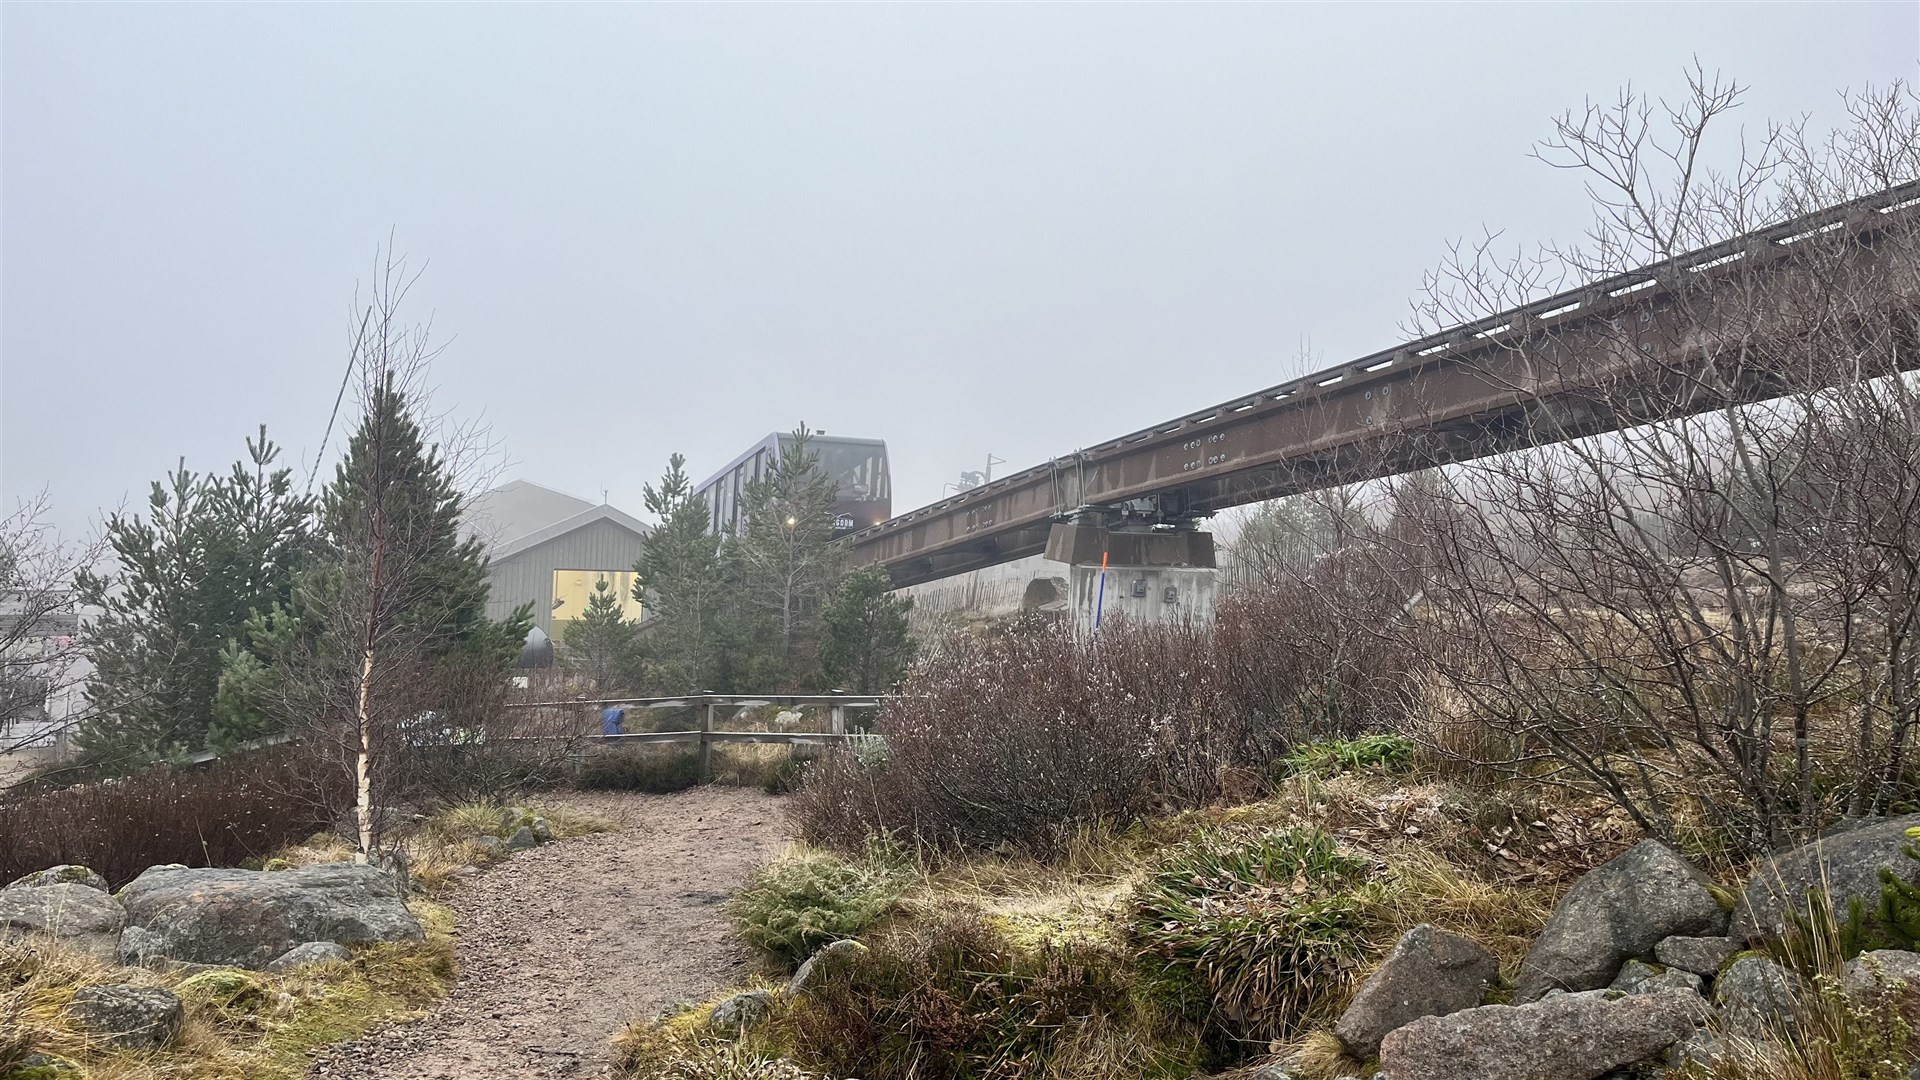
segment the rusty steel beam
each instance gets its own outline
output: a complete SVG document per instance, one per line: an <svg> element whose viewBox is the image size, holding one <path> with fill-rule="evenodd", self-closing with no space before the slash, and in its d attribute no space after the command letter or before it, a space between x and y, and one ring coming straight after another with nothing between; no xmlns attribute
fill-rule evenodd
<svg viewBox="0 0 1920 1080"><path fill-rule="evenodd" d="M1920 182L1553 296L1429 338L1416 340L1160 424L999 479L853 534L847 541L855 564L884 563L898 585L926 581L1041 552L1052 524L1079 510L1148 501L1163 520L1191 520L1231 506L1515 450L1772 397L1790 390L1759 368L1716 357L1700 330L1730 316L1714 303L1721 290L1750 310L1768 264L1797 257L1794 242L1843 229L1862 255L1847 272L1874 273L1891 257L1879 240L1920 220Z"/></svg>

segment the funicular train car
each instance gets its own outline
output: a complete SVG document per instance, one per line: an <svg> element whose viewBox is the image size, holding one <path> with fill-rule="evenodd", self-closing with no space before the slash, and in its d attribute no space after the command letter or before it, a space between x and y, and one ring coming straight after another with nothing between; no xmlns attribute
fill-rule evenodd
<svg viewBox="0 0 1920 1080"><path fill-rule="evenodd" d="M808 440L808 447L837 486L835 534L840 536L891 518L891 488L886 446L883 440L813 434ZM766 475L778 460L783 448L792 444L793 434L771 433L699 486L697 493L706 500L715 534L736 535L743 525L743 502L746 485Z"/></svg>

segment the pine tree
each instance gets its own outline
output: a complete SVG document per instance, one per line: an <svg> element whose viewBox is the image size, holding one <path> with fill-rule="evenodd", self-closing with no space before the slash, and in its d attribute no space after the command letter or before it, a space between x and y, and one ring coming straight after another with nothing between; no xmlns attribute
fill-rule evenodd
<svg viewBox="0 0 1920 1080"><path fill-rule="evenodd" d="M882 566L868 566L844 577L823 613L825 632L820 651L821 687L864 694L885 692L896 685L912 662L917 648L907 632L912 598L894 596L892 579Z"/></svg>
<svg viewBox="0 0 1920 1080"><path fill-rule="evenodd" d="M486 618L488 592L486 550L480 538L460 535L464 498L439 445L428 445L408 397L390 376L379 386L320 504L321 531L329 556L335 561L380 546L387 557L381 599L398 625L438 657L456 654L508 663L520 649L531 626L530 608L498 622Z"/></svg>
<svg viewBox="0 0 1920 1080"><path fill-rule="evenodd" d="M696 495L684 470L685 456L673 454L659 485L645 485L642 502L658 522L647 538L636 571L633 598L642 603L648 629L647 648L655 661L653 677L659 690L673 694L715 688L717 627L723 587L719 537L713 533L706 500Z"/></svg>
<svg viewBox="0 0 1920 1080"><path fill-rule="evenodd" d="M790 681L800 672L811 673L811 658L804 653L818 641L820 611L828 591L838 576L839 553L832 545L837 487L809 446L813 434L803 424L782 442L780 456L764 476L748 484L742 494L744 530L727 544L725 556L736 590L738 624L745 628L734 643L754 657L765 657L776 663L781 676Z"/></svg>
<svg viewBox="0 0 1920 1080"><path fill-rule="evenodd" d="M596 692L603 695L628 691L639 681L640 668L637 627L625 618L621 598L609 579L599 578L581 616L566 623L561 634L565 663L590 681Z"/></svg>
<svg viewBox="0 0 1920 1080"><path fill-rule="evenodd" d="M181 465L152 487L147 516L114 514L105 529L119 564L118 572L107 576L84 572L75 579L81 603L103 609L88 632L97 670L88 688L91 716L78 738L86 751L127 764L194 750L225 739L216 719L216 699L226 651L254 613L288 601L299 573L314 553L313 499L294 492L290 469L274 467L279 453L263 427L228 475L198 474Z"/></svg>
<svg viewBox="0 0 1920 1080"><path fill-rule="evenodd" d="M469 765L507 674L533 622L530 605L499 621L487 618L487 563L480 541L460 534L464 502L454 465L421 428L419 402L406 388L423 375L425 356L389 325L396 296L383 291L375 300L377 330L361 343L362 415L320 503L320 550L300 580L290 603L261 614L249 623L250 649L267 675L241 654L230 655L225 698L240 711L258 703L274 725L294 732L332 766L353 774L358 853L364 861L379 849L380 825L372 807L458 763Z"/></svg>

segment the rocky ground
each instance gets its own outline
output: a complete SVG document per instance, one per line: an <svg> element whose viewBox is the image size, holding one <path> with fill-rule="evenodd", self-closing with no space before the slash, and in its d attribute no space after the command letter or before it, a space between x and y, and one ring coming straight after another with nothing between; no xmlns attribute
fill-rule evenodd
<svg viewBox="0 0 1920 1080"><path fill-rule="evenodd" d="M740 978L749 961L733 939L721 904L754 867L774 856L785 841L778 801L753 789L706 787L670 796L577 794L565 801L618 823L618 830L523 852L452 890L447 899L455 913L462 978L448 999L423 1018L331 1049L315 1062L308 1076L350 1080L495 1080L608 1075L607 1040L628 1018L651 1015L670 1002L699 998Z"/></svg>

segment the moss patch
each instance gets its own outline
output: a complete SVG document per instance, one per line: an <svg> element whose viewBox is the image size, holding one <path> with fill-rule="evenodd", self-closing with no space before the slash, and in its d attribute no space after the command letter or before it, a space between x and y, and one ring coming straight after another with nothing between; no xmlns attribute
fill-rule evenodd
<svg viewBox="0 0 1920 1080"><path fill-rule="evenodd" d="M190 975L120 968L49 943L0 945L0 1016L21 1035L14 1059L33 1054L57 1055L79 1064L96 1080L294 1080L305 1075L313 1049L364 1034L375 1025L412 1014L445 994L455 975L450 912L440 905L417 901L411 906L426 930L426 942L380 944L358 950L350 962L279 974L222 968ZM167 988L180 995L190 1010L180 1038L163 1051L138 1054L112 1050L91 1040L65 1016L65 1007L79 987L122 982ZM50 1077L78 1076L56 1071Z"/></svg>

